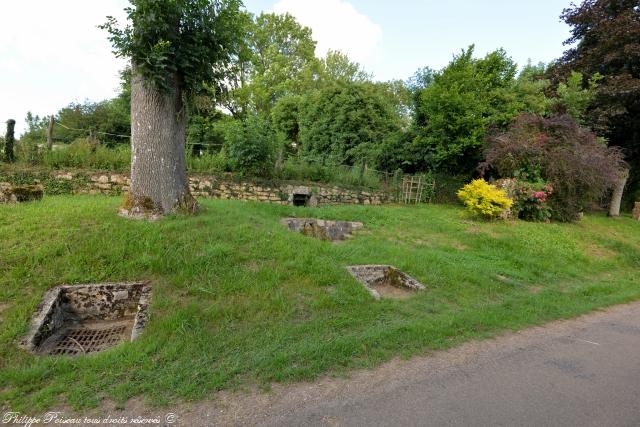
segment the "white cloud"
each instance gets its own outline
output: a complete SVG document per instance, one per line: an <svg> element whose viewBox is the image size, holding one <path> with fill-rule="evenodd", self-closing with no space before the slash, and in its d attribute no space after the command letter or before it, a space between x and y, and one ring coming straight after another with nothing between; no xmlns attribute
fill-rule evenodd
<svg viewBox="0 0 640 427"><path fill-rule="evenodd" d="M375 54L382 37L382 29L367 16L359 12L348 1L340 0L280 0L274 5L273 12L278 13L290 13L303 25L312 29L314 38L318 43L316 55L324 56L329 49L341 51L357 62L365 63L373 58Z"/></svg>
<svg viewBox="0 0 640 427"><path fill-rule="evenodd" d="M24 131L24 118L28 110L40 115L50 115L71 102L89 100L98 101L113 97L119 84L118 71L124 67L125 61L115 59L105 31L98 29L97 25L105 22L107 14L123 19L123 8L129 4L126 0L102 0L98 1L74 0L47 1L41 0L7 1L3 6L3 23L0 27L0 114L0 129L4 130L4 122L10 118L16 119L18 133Z"/></svg>
<svg viewBox="0 0 640 427"><path fill-rule="evenodd" d="M118 71L124 67L126 61L115 58L105 32L97 28L110 14L124 20L123 8L130 4L127 0L102 0L98 1L80 0L20 0L3 2L3 20L0 26L0 134L4 134L4 122L11 118L16 119L18 134L25 130L24 119L28 110L41 116L52 114L67 104L87 100L97 101L114 97L119 83ZM276 13L289 12L303 24L311 28L318 43L318 55L324 55L328 49L341 50L356 61L366 63L373 59L382 36L382 29L344 0L281 0L273 7Z"/></svg>

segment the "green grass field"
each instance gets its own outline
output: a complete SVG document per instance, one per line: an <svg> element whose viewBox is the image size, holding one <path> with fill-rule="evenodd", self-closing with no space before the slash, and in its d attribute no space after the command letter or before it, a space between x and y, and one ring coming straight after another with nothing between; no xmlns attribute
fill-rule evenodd
<svg viewBox="0 0 640 427"><path fill-rule="evenodd" d="M114 215L121 199L96 196L48 197L41 203L0 207L0 402L14 410L31 412L65 404L77 409L98 406L103 398L119 403L140 395L152 406L205 398L213 391L246 386L313 379L323 374L343 374L354 368L371 367L397 356L406 357L452 346L468 340L492 336L500 332L581 314L600 307L640 299L640 224L628 218L612 219L592 214L579 224L543 224L519 222L484 222L468 219L460 208L443 206L391 207L344 206L310 209L231 201L204 201L202 213L194 217L173 217L154 223L130 221ZM17 345L45 291L58 284L150 280L154 287L150 322L141 338L101 354L83 358L37 357L24 352ZM408 300L374 300L343 268L355 264L392 264L423 282L429 289ZM292 233L278 222L287 215L363 221L366 227L352 240L337 245Z"/></svg>

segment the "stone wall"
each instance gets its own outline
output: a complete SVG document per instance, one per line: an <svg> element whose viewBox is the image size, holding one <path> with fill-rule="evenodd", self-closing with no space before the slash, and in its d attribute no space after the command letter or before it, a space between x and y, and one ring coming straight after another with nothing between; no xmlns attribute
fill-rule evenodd
<svg viewBox="0 0 640 427"><path fill-rule="evenodd" d="M212 176L194 175L189 178L192 194L197 197L220 199L231 199L266 202L280 204L304 204L308 206L347 204L377 205L394 202L395 198L391 193L353 189L317 184L301 185L285 182L260 183L247 180L239 180L230 176ZM92 194L121 195L129 190L130 180L127 175L115 173L93 173L66 171L35 174L29 183L44 185L45 194ZM4 174L0 180L17 183L25 183L24 173L20 178L20 182L16 182L15 177Z"/></svg>

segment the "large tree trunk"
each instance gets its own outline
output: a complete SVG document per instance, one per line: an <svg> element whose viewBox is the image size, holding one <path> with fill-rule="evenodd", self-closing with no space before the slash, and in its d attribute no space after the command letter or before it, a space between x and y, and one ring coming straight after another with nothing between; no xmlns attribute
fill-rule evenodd
<svg viewBox="0 0 640 427"><path fill-rule="evenodd" d="M130 192L126 197L121 214L138 218L156 218L165 214L180 211L192 213L197 209L197 203L190 193L186 174L185 147L187 115L177 77L169 92L162 92L146 84L141 76L134 69L132 79L131 109L132 113L132 151Z"/></svg>
<svg viewBox="0 0 640 427"><path fill-rule="evenodd" d="M618 182L617 182L613 192L609 210L609 216L614 217L618 217L620 214L620 210L624 189L629 176L629 170L625 169L621 174Z"/></svg>

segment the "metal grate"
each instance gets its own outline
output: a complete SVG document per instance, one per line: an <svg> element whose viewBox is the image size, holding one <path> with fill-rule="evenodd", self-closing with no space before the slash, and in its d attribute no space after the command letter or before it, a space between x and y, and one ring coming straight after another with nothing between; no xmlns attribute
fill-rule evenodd
<svg viewBox="0 0 640 427"><path fill-rule="evenodd" d="M48 353L52 355L75 355L92 353L101 351L114 346L126 340L127 327L124 325L117 325L108 327L89 329L91 328L71 328L66 331Z"/></svg>

